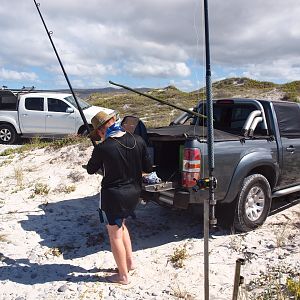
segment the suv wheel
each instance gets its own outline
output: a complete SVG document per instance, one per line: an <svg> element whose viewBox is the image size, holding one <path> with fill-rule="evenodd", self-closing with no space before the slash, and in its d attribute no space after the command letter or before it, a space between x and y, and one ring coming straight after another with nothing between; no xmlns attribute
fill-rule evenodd
<svg viewBox="0 0 300 300"><path fill-rule="evenodd" d="M87 136L89 132L88 131L86 127L87 126L82 126L79 131L79 135L86 136ZM94 130L93 129L93 126L89 124L90 131Z"/></svg>
<svg viewBox="0 0 300 300"><path fill-rule="evenodd" d="M6 124L1 124L0 127L0 143L5 144L13 144L17 139L17 134L15 129L12 125Z"/></svg>
<svg viewBox="0 0 300 300"><path fill-rule="evenodd" d="M263 175L259 174L254 174L245 178L243 182L242 188L238 196L234 220L234 226L237 230L245 232L252 230L263 224L267 217L269 213L271 205L271 189L268 181Z"/></svg>

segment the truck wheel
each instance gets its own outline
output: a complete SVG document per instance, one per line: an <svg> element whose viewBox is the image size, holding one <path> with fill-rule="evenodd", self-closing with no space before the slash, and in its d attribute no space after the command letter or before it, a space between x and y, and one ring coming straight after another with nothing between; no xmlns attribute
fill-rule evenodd
<svg viewBox="0 0 300 300"><path fill-rule="evenodd" d="M82 126L79 131L79 135L86 136L88 135L88 131L86 127L84 126ZM93 129L93 126L89 124L90 131L94 130Z"/></svg>
<svg viewBox="0 0 300 300"><path fill-rule="evenodd" d="M245 178L240 192L237 199L236 208L234 219L234 226L238 231L246 232L254 229L258 227L263 224L267 217L269 213L271 205L271 189L268 181L263 175L259 174L254 174Z"/></svg>
<svg viewBox="0 0 300 300"><path fill-rule="evenodd" d="M7 124L1 124L0 127L0 143L5 144L12 144L16 141L18 136L17 135L15 128L11 125Z"/></svg>

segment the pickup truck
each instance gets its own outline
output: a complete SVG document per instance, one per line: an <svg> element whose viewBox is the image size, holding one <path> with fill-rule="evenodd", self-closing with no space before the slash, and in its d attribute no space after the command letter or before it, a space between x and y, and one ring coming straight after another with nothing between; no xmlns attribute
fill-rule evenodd
<svg viewBox="0 0 300 300"><path fill-rule="evenodd" d="M71 134L86 134L87 130L83 122L73 96L71 94L48 92L25 92L14 93L12 90L0 90L0 143L7 144L12 144L16 142L19 137L30 137L34 136L45 137L59 137ZM113 112L113 110L101 107L93 106L78 98L79 105L82 109L88 123L91 127L91 119L97 112L102 111L109 113Z"/></svg>
<svg viewBox="0 0 300 300"><path fill-rule="evenodd" d="M215 167L213 174L217 181L215 192L215 199L222 212L229 209L234 211L233 224L238 231L249 231L261 225L266 219L270 210L272 199L281 196L300 191L300 104L283 101L274 101L251 99L222 99L213 101L214 139L214 155ZM147 201L151 200L161 204L183 209L196 205L201 205L204 201L209 199L207 189L195 190L196 180L208 177L208 160L206 119L185 112L168 126L159 128L147 129L147 136L157 175L163 181L152 184L144 184L142 195L143 200ZM199 103L194 110L201 114L206 114L206 103Z"/></svg>

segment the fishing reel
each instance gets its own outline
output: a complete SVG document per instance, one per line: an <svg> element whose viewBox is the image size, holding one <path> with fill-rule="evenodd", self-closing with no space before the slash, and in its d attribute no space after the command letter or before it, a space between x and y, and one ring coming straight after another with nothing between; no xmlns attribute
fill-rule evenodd
<svg viewBox="0 0 300 300"><path fill-rule="evenodd" d="M198 190L202 190L209 189L211 186L214 190L216 188L217 184L217 179L214 177L210 178L204 178L198 179L198 180L194 178L194 181L196 181L196 185L192 188L193 190L193 191L197 192Z"/></svg>

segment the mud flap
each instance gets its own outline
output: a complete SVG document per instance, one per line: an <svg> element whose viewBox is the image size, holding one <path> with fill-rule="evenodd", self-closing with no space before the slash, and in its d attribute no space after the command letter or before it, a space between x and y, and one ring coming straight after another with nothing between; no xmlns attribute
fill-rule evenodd
<svg viewBox="0 0 300 300"><path fill-rule="evenodd" d="M189 205L190 196L190 192L186 191L176 191L174 197L174 201L173 203L174 207L182 209L187 209Z"/></svg>

